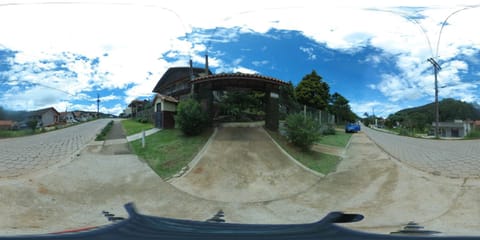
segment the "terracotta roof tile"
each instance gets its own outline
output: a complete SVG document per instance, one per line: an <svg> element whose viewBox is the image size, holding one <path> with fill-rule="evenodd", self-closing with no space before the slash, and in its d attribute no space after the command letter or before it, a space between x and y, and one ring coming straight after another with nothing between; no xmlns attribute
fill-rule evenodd
<svg viewBox="0 0 480 240"><path fill-rule="evenodd" d="M15 123L11 120L0 120L0 126L13 126L14 124Z"/></svg>
<svg viewBox="0 0 480 240"><path fill-rule="evenodd" d="M153 101L154 103L158 97L159 98L163 100L164 101L166 101L174 103L178 103L179 101L176 99L174 97L160 94L157 93Z"/></svg>
<svg viewBox="0 0 480 240"><path fill-rule="evenodd" d="M195 78L193 81L194 83L206 81L214 79L233 78L247 78L254 79L265 80L273 82L280 84L288 84L288 83L279 79L267 76L264 76L259 74L239 73L221 73L219 74L209 75L207 76Z"/></svg>

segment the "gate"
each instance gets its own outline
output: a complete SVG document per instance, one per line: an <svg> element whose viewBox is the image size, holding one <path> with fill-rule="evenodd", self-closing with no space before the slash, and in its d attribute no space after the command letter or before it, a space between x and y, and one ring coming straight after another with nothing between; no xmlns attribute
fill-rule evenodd
<svg viewBox="0 0 480 240"><path fill-rule="evenodd" d="M156 128L160 128L160 130L163 126L163 120L162 111L157 111L159 112L155 112L155 126Z"/></svg>

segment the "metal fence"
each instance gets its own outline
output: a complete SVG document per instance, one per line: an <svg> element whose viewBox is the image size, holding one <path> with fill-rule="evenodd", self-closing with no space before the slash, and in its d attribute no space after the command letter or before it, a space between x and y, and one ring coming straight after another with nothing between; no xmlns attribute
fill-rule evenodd
<svg viewBox="0 0 480 240"><path fill-rule="evenodd" d="M310 107L304 105L303 108L300 113L304 114L304 116L308 116L314 119L320 123L321 124L335 124L335 116L327 111L324 110L324 111Z"/></svg>
<svg viewBox="0 0 480 240"><path fill-rule="evenodd" d="M140 119L148 121L153 123L154 121L155 123L155 115L154 108L149 108L144 110L136 112L137 113L132 113L132 118L136 119Z"/></svg>

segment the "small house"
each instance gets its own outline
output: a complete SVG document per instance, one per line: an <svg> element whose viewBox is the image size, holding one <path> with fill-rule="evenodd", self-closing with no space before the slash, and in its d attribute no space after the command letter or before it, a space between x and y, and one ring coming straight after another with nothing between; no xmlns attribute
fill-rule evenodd
<svg viewBox="0 0 480 240"><path fill-rule="evenodd" d="M131 111L131 117L134 118L140 117L140 116L145 109L147 109L150 103L148 100L134 100L128 105L128 109L129 107Z"/></svg>
<svg viewBox="0 0 480 240"><path fill-rule="evenodd" d="M52 107L48 107L50 108L39 109L41 110L32 111L28 113L27 121L29 121L36 120L39 127L45 127L52 126L58 124L60 119L60 115L58 111L54 108Z"/></svg>
<svg viewBox="0 0 480 240"><path fill-rule="evenodd" d="M471 130L471 125L469 122L460 120L456 120L452 122L439 122L439 135L440 137L455 138L463 138L467 136L470 132L472 129ZM435 121L431 126L435 127Z"/></svg>
<svg viewBox="0 0 480 240"><path fill-rule="evenodd" d="M61 122L69 124L73 123L77 123L79 121L77 121L73 112L61 112L60 114L60 118Z"/></svg>
<svg viewBox="0 0 480 240"><path fill-rule="evenodd" d="M16 125L14 124L16 123L11 120L0 120L0 130L12 130L14 129Z"/></svg>
<svg viewBox="0 0 480 240"><path fill-rule="evenodd" d="M155 127L165 129L170 129L175 127L174 116L176 112L176 107L178 103L178 100L170 96L160 94L156 94L156 95L153 101L155 114Z"/></svg>

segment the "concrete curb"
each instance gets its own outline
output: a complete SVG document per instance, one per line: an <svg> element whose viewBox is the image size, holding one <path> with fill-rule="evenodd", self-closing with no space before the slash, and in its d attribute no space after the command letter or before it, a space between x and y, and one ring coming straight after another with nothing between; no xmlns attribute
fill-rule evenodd
<svg viewBox="0 0 480 240"><path fill-rule="evenodd" d="M130 142L137 140L142 138L142 132L135 134L126 137L127 141ZM162 129L157 128L153 128L145 131L145 136L148 136L157 132L161 130Z"/></svg>
<svg viewBox="0 0 480 240"><path fill-rule="evenodd" d="M191 171L198 163L205 153L213 141L213 140L217 134L218 130L218 128L214 128L214 131L200 151L197 154L187 165L185 168L186 168L186 170L178 176L173 176L167 179L164 179L168 182L171 183L175 181L175 179L188 175Z"/></svg>
<svg viewBox="0 0 480 240"><path fill-rule="evenodd" d="M321 178L324 178L325 176L324 174L317 172L307 167L298 161L294 158L275 141L266 130L262 128L273 143L279 148L281 152L287 156L290 160L303 169Z"/></svg>

